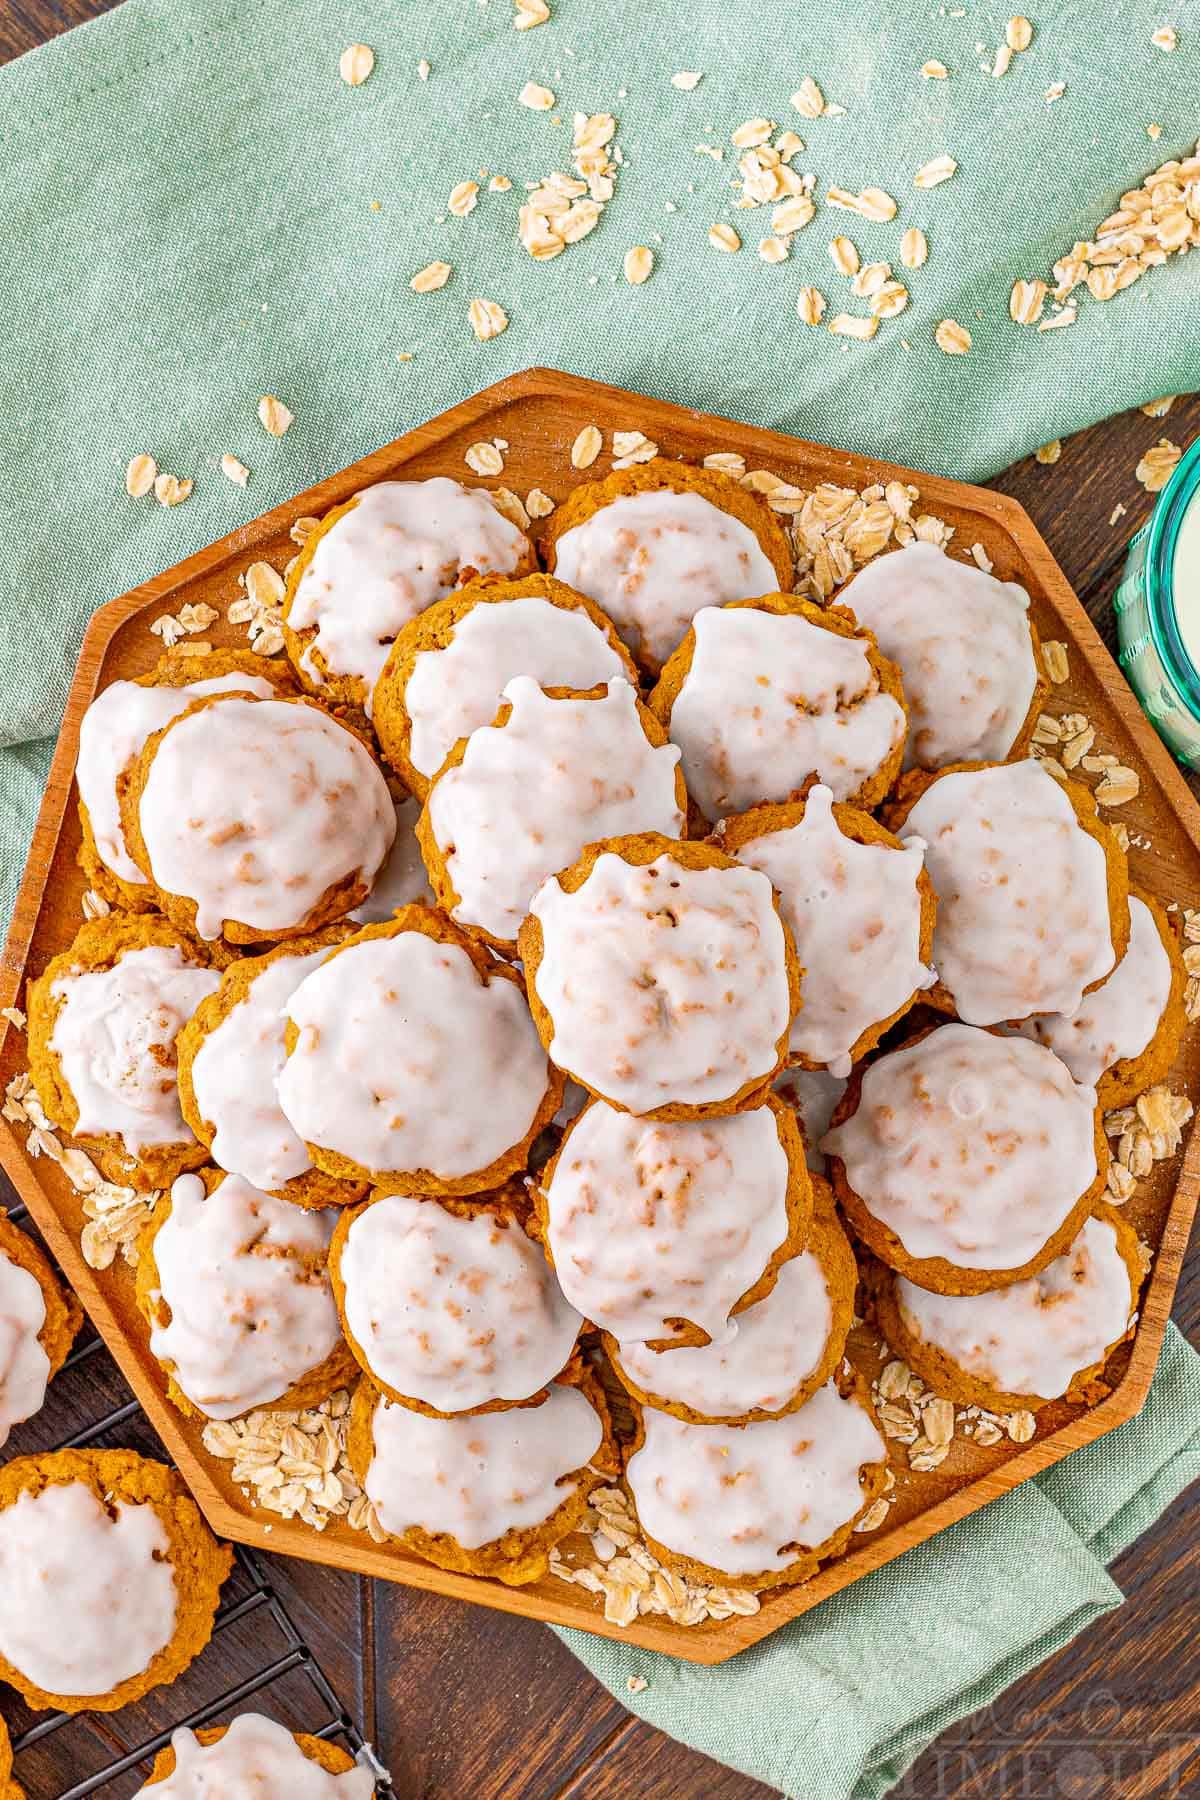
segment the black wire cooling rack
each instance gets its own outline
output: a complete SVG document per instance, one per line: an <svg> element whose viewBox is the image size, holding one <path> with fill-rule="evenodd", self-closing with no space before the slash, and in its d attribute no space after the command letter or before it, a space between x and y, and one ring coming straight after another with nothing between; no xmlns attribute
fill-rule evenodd
<svg viewBox="0 0 1200 1800"><path fill-rule="evenodd" d="M117 1800L136 1793L148 1775L151 1762L179 1726L195 1728L226 1721L250 1703L291 1728L339 1743L375 1774L379 1800L397 1800L387 1772L340 1697L273 1584L263 1563L246 1546L236 1546L234 1568L214 1624L213 1646L228 1651L226 1657L207 1650L178 1681L118 1715L52 1713L31 1715L16 1696L4 1695L13 1740L14 1774L32 1800L82 1800L94 1794ZM54 1383L69 1381L76 1399L116 1400L82 1427L54 1441L31 1440L28 1433L41 1422L53 1420L55 1387L51 1387L46 1410L24 1430L20 1453L11 1439L5 1456L83 1447L131 1447L162 1457L164 1453L136 1399L117 1397L117 1389L129 1394L98 1336L93 1336L70 1354ZM213 1692L204 1661L235 1664L239 1678ZM83 1778L63 1787L55 1764L77 1768L96 1763ZM110 1719L132 1727L130 1745L111 1728ZM28 1214L19 1203L7 1210L12 1223L23 1224Z"/></svg>

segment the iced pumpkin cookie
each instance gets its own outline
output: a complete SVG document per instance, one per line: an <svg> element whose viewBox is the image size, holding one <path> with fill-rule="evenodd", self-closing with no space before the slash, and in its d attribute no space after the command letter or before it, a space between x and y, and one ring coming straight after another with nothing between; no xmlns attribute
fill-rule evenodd
<svg viewBox="0 0 1200 1800"><path fill-rule="evenodd" d="M355 1363L342 1338L327 1265L334 1215L301 1210L235 1176L209 1170L179 1177L158 1203L140 1237L136 1287L138 1306L150 1327L150 1350L168 1373L168 1395L184 1414L228 1421L261 1406L313 1407L352 1377Z"/></svg>
<svg viewBox="0 0 1200 1800"><path fill-rule="evenodd" d="M569 1364L583 1320L563 1294L529 1225L529 1208L522 1189L513 1187L468 1201L438 1201L403 1195L380 1197L341 1218L329 1259L336 1298L347 1340L359 1364L388 1397L435 1417L496 1411L544 1397L546 1386Z"/></svg>
<svg viewBox="0 0 1200 1800"><path fill-rule="evenodd" d="M386 1400L367 1377L355 1390L347 1439L348 1460L373 1507L381 1529L406 1548L442 1569L494 1577L511 1586L533 1582L547 1571L550 1550L582 1523L589 1494L616 1470L618 1459L603 1391L595 1375L579 1364L567 1377L552 1384L546 1398L536 1405L452 1418L435 1417Z"/></svg>
<svg viewBox="0 0 1200 1800"><path fill-rule="evenodd" d="M1062 1253L1035 1276L989 1293L956 1296L930 1292L880 1267L873 1282L876 1317L889 1346L939 1394L964 1404L1001 1412L1021 1408L1036 1410L1056 1398L1086 1399L1088 1386L1100 1377L1108 1357L1129 1332L1142 1279L1136 1232L1114 1208L1101 1204Z"/></svg>
<svg viewBox="0 0 1200 1800"><path fill-rule="evenodd" d="M771 884L760 872L743 867L711 845L675 842L652 832L593 843L573 865L538 889L518 939L534 1020L553 1062L589 1091L622 1110L663 1120L714 1115L758 1103L785 1056L791 1024L800 1004L800 967Z"/></svg>
<svg viewBox="0 0 1200 1800"><path fill-rule="evenodd" d="M306 541L289 576L283 610L285 644L289 658L307 687L325 697L371 709L372 694L396 636L414 617L474 575L524 573L537 567L529 539L499 511L487 489L467 487L444 476L421 481L386 481L369 488L329 512Z"/></svg>
<svg viewBox="0 0 1200 1800"><path fill-rule="evenodd" d="M920 1285L941 1293L975 1295L1037 1274L1070 1244L1103 1194L1109 1156L1094 1088L1077 1085L1064 1063L1041 1045L957 1023L934 1027L854 1073L821 1146L830 1157L834 1189L853 1230L881 1260Z"/></svg>
<svg viewBox="0 0 1200 1800"><path fill-rule="evenodd" d="M562 1102L562 1079L549 1064L531 1020L521 979L432 908L409 905L388 923L366 926L339 947L293 991L287 1003L287 1061L276 1082L280 1107L319 1169L341 1180L368 1181L385 1192L458 1196L494 1188L526 1164L531 1144Z"/></svg>
<svg viewBox="0 0 1200 1800"><path fill-rule="evenodd" d="M882 652L899 666L911 715L905 764L929 769L966 761L998 761L1025 753L1047 688L1026 590L947 554L937 546L919 541L872 559L836 596L875 637Z"/></svg>
<svg viewBox="0 0 1200 1800"><path fill-rule="evenodd" d="M36 1242L9 1220L6 1210L0 1207L0 1450L6 1442L12 1427L33 1417L41 1408L49 1382L63 1365L84 1317L76 1297L65 1288ZM4 1798L0 1778L0 1800Z"/></svg>
<svg viewBox="0 0 1200 1800"><path fill-rule="evenodd" d="M545 688L588 689L623 675L637 688L636 668L609 618L590 600L552 577L536 574L513 579L484 576L429 607L403 629L393 644L375 692L372 720L385 756L414 792L422 795L458 740L493 720L509 680L526 675Z"/></svg>
<svg viewBox="0 0 1200 1800"><path fill-rule="evenodd" d="M888 1452L861 1377L841 1370L797 1410L745 1425L691 1423L666 1411L639 1409L637 1435L626 1465L626 1483L648 1546L661 1562L691 1579L760 1591L811 1579L820 1564L844 1550L854 1525L884 1489Z"/></svg>
<svg viewBox="0 0 1200 1800"><path fill-rule="evenodd" d="M315 1167L305 1146L279 1107L275 1084L285 1062L285 1008L293 991L353 929L344 923L306 937L292 939L261 956L238 958L225 970L218 988L201 1002L177 1039L179 1096L185 1120L220 1168L299 1206L347 1205L362 1197L366 1182L341 1180Z"/></svg>
<svg viewBox="0 0 1200 1800"><path fill-rule="evenodd" d="M905 777L885 822L905 840L920 839L938 903L932 956L940 979L928 996L931 1003L973 1025L991 1025L1040 1013L1072 1013L1120 962L1130 937L1126 859L1109 827L1098 819L1089 789L1052 775L1033 759L1012 763L969 765Z"/></svg>
<svg viewBox="0 0 1200 1800"><path fill-rule="evenodd" d="M646 673L655 677L700 608L791 588L794 562L785 532L761 497L719 472L657 458L577 488L553 513L543 545L549 571L603 608Z"/></svg>
<svg viewBox="0 0 1200 1800"><path fill-rule="evenodd" d="M220 978L204 948L161 917L111 915L83 924L70 949L54 958L28 989L30 1071L47 1115L94 1159L109 1180L146 1190L167 1185L177 1174L204 1161L206 1153L182 1117L176 1077L176 1037L201 1001L217 989Z"/></svg>
<svg viewBox="0 0 1200 1800"><path fill-rule="evenodd" d="M245 944L300 935L335 921L366 899L393 844L396 812L380 767L357 733L307 698L263 700L237 695L203 697L151 737L118 779L122 826L133 858L151 881L162 909L177 925L209 941L223 935L230 943Z"/></svg>
<svg viewBox="0 0 1200 1800"><path fill-rule="evenodd" d="M919 842L904 844L869 815L853 807L835 804L829 787L817 785L798 801L764 805L723 821L712 840L740 862L765 874L775 888L803 970L803 1005L791 1028L790 1057L807 1068L824 1068L842 1078L937 979L930 965L936 903Z"/></svg>
<svg viewBox="0 0 1200 1800"><path fill-rule="evenodd" d="M804 1247L812 1213L812 1189L795 1120L781 1103L771 1098L763 1105L724 1117L655 1123L594 1100L571 1126L533 1193L546 1250L564 1293L583 1315L624 1343L648 1342L656 1348L730 1341L738 1328L730 1320L771 1291L785 1263Z"/></svg>
<svg viewBox="0 0 1200 1800"><path fill-rule="evenodd" d="M169 1746L158 1753L150 1777L135 1799L153 1790L153 1800L371 1800L376 1791L373 1775L339 1746L306 1733L294 1733L259 1713L244 1713L227 1726L174 1730Z"/></svg>
<svg viewBox="0 0 1200 1800"><path fill-rule="evenodd" d="M668 660L647 702L681 750L687 791L710 823L760 803L786 801L814 777L831 789L837 801L852 801L869 810L881 801L899 773L906 731L904 697L897 668L880 654L870 633L857 627L853 614L841 608L824 608L790 594L772 594L697 611L684 638Z"/></svg>
<svg viewBox="0 0 1200 1800"><path fill-rule="evenodd" d="M1017 1027L1021 1034L1047 1045L1065 1062L1077 1082L1096 1087L1101 1105L1106 1111L1132 1102L1139 1094L1165 1078L1175 1059L1186 1023L1183 998L1187 980L1176 927L1160 903L1150 894L1131 889L1129 898L1130 934L1128 949L1115 969L1100 985L1084 995L1081 1006L1071 1015L1053 1014L1032 1017Z"/></svg>
<svg viewBox="0 0 1200 1800"><path fill-rule="evenodd" d="M127 1450L68 1450L16 1459L0 1469L0 1676L34 1708L107 1712L126 1705L180 1675L210 1640L221 1586L233 1562L230 1550L216 1541L176 1472Z"/></svg>
<svg viewBox="0 0 1200 1800"><path fill-rule="evenodd" d="M125 767L140 754L149 738L181 713L197 698L219 693L240 692L263 698L296 693L296 683L289 666L246 650L215 649L206 658L166 654L148 675L111 683L89 706L81 719L76 774L82 835L79 862L91 886L111 903L135 911L152 910L156 903L152 887L130 854L121 825L116 781Z"/></svg>
<svg viewBox="0 0 1200 1800"><path fill-rule="evenodd" d="M391 848L366 898L348 914L347 918L357 924L379 923L390 919L403 905L434 902L416 836L416 827L421 808L420 801L410 795L393 792L396 832Z"/></svg>
<svg viewBox="0 0 1200 1800"><path fill-rule="evenodd" d="M508 683L495 721L460 739L430 787L416 832L438 902L465 930L506 955L515 953L517 934L536 891L549 876L573 863L588 843L644 831L675 838L685 831L687 798L676 748L624 678L584 691L541 687L522 675Z"/></svg>
<svg viewBox="0 0 1200 1800"><path fill-rule="evenodd" d="M733 1335L708 1344L655 1350L646 1342L620 1342L606 1331L602 1338L619 1381L640 1403L693 1423L745 1423L796 1411L832 1377L840 1363L853 1316L857 1276L854 1254L837 1218L829 1185L819 1178L814 1183L815 1207L805 1249L781 1265L775 1284L765 1296L732 1317Z"/></svg>

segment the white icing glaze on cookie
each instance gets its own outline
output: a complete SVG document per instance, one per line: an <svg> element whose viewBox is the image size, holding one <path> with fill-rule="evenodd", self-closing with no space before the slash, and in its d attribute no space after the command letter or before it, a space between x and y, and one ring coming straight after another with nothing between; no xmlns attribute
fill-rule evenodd
<svg viewBox="0 0 1200 1800"><path fill-rule="evenodd" d="M686 786L711 821L763 801L783 801L815 773L839 801L849 799L882 765L905 737L904 708L881 689L868 660L868 643L821 627L801 615L778 614L751 607L706 607L692 618L695 642L691 665L671 709L670 737L682 747Z"/></svg>
<svg viewBox="0 0 1200 1800"><path fill-rule="evenodd" d="M609 503L557 538L555 576L595 601L607 613L630 648L646 660L661 664L678 644L697 609L777 591L778 574L750 528L700 494L663 489L621 497Z"/></svg>
<svg viewBox="0 0 1200 1800"><path fill-rule="evenodd" d="M547 1091L547 1063L519 986L498 975L485 984L464 950L411 930L389 938L375 938L350 946L308 976L292 994L287 1010L300 1035L276 1083L282 1109L303 1140L348 1157L376 1173L425 1171L449 1181L484 1169L524 1138Z"/></svg>
<svg viewBox="0 0 1200 1800"><path fill-rule="evenodd" d="M285 1060L284 1034L287 1001L297 985L332 952L330 946L306 955L281 956L262 967L245 988L242 998L205 1038L192 1061L191 1081L200 1117L215 1129L210 1150L214 1163L260 1188L273 1191L313 1167L306 1148L280 1109L274 1085Z"/></svg>
<svg viewBox="0 0 1200 1800"><path fill-rule="evenodd" d="M1034 1012L1076 1012L1086 987L1106 975L1114 965L1106 860L1100 842L1083 830L1062 785L1032 758L1012 764L945 775L934 781L909 812L902 835L920 838L939 903L933 950L935 966L963 1020L979 1026L1021 1019Z"/></svg>
<svg viewBox="0 0 1200 1800"><path fill-rule="evenodd" d="M375 1376L396 1392L447 1412L458 1412L496 1400L527 1400L565 1368L583 1319L564 1297L543 1253L514 1220L479 1211L469 1217L453 1214L433 1201L395 1195L377 1200L352 1221L340 1254L340 1275L345 1287L344 1309L349 1328Z"/></svg>
<svg viewBox="0 0 1200 1800"><path fill-rule="evenodd" d="M563 1292L582 1313L625 1343L672 1335L665 1322L679 1317L703 1328L714 1341L733 1339L740 1326L729 1318L734 1304L755 1284L788 1233L788 1163L772 1108L764 1106L726 1117L657 1123L594 1102L580 1117L562 1146L546 1196L549 1220L548 1241Z"/></svg>
<svg viewBox="0 0 1200 1800"><path fill-rule="evenodd" d="M568 895L553 877L536 893L529 908L542 925L544 945L535 988L553 1023L552 1060L603 1096L642 1114L671 1103L698 1104L728 1100L750 1081L770 1075L776 1066L778 1040L788 1028L790 1009L784 934L767 877L747 868L685 868L664 854L647 866L634 866L605 851L578 890Z"/></svg>
<svg viewBox="0 0 1200 1800"><path fill-rule="evenodd" d="M623 1368L642 1391L713 1416L738 1416L754 1410L780 1411L816 1368L824 1353L832 1326L832 1307L820 1262L810 1250L782 1264L776 1284L767 1296L735 1317L736 1334L731 1341L654 1352L643 1342L621 1342L618 1355Z"/></svg>
<svg viewBox="0 0 1200 1800"><path fill-rule="evenodd" d="M111 969L76 971L53 982L50 994L61 1001L48 1044L60 1059L63 1076L79 1109L76 1134L115 1135L133 1157L150 1147L193 1142L193 1136L180 1111L176 1079L175 1038L202 999L219 986L219 974L189 962L178 947L151 945L122 953Z"/></svg>
<svg viewBox="0 0 1200 1800"><path fill-rule="evenodd" d="M149 738L200 697L217 692L248 692L269 699L275 690L262 676L234 673L177 687L149 686L119 679L103 691L87 709L81 721L76 776L81 801L87 809L100 862L131 885L148 886L145 876L129 854L121 825L116 789L117 776L141 751Z"/></svg>
<svg viewBox="0 0 1200 1800"><path fill-rule="evenodd" d="M410 795L395 801L396 834L391 848L366 899L346 916L358 924L384 922L404 905L420 902L432 904L433 898L415 834L416 823L421 809L420 802Z"/></svg>
<svg viewBox="0 0 1200 1800"><path fill-rule="evenodd" d="M848 1183L876 1219L892 1229L911 1258L943 1258L960 1267L976 1270L1016 1269L1035 1257L1096 1178L1095 1090L1075 1083L1065 1065L1047 1049L1017 1036L1004 1037L954 1022L876 1060L866 1070L857 1112L824 1136L822 1149L843 1159Z"/></svg>
<svg viewBox="0 0 1200 1800"><path fill-rule="evenodd" d="M685 822L676 794L677 747L651 744L638 713L636 692L624 678L610 681L603 697L550 699L530 677L515 677L503 691L512 712L503 727L482 726L469 737L461 764L440 774L427 800L430 825L458 898L450 913L461 924L480 926L499 940L514 941L534 893L549 876L571 865L586 845L604 838L653 830L673 838L682 834Z"/></svg>
<svg viewBox="0 0 1200 1800"><path fill-rule="evenodd" d="M176 1758L175 1769L167 1778L141 1789L135 1800L147 1795L150 1800L370 1800L375 1790L374 1777L365 1766L334 1775L307 1756L284 1726L258 1713L239 1714L219 1741L206 1745L186 1726L173 1731L170 1742Z"/></svg>
<svg viewBox="0 0 1200 1800"><path fill-rule="evenodd" d="M1124 1336L1136 1299L1112 1224L1105 1220L1090 1217L1068 1250L1034 1278L976 1296L950 1296L928 1292L897 1276L896 1296L904 1326L915 1336L947 1354L961 1369L1006 1393L1050 1400L1065 1394L1074 1376L1103 1360L1109 1347Z"/></svg>
<svg viewBox="0 0 1200 1800"><path fill-rule="evenodd" d="M1120 1061L1136 1058L1147 1048L1158 1028L1170 996L1172 965L1152 913L1136 895L1129 895L1131 931L1126 955L1100 987L1085 995L1078 1010L1067 1018L1058 1013L1029 1019L1019 1026L1020 1033L1050 1047L1066 1064L1077 1081L1093 1086L1104 1072Z"/></svg>
<svg viewBox="0 0 1200 1800"><path fill-rule="evenodd" d="M859 1475L862 1465L886 1460L884 1440L860 1401L842 1398L831 1381L793 1414L740 1427L690 1424L664 1412L644 1411L645 1443L629 1461L626 1477L643 1530L668 1549L734 1576L780 1571L796 1560L799 1549L816 1550L858 1513L863 1505Z"/></svg>
<svg viewBox="0 0 1200 1800"><path fill-rule="evenodd" d="M313 704L229 697L175 724L162 738L151 762L139 803L139 821L153 876L161 888L197 903L196 931L207 940L219 937L223 920L236 920L265 933L301 925L327 890L344 881L373 882L395 838L395 809L383 777L368 749L348 730Z"/></svg>
<svg viewBox="0 0 1200 1800"><path fill-rule="evenodd" d="M318 686L325 682L311 655L317 649L329 674L358 677L366 686L368 713L371 695L396 635L406 623L457 585L465 572L510 574L528 550L527 538L495 507L484 488L468 488L444 476L418 482L382 482L362 492L355 506L322 536L299 582L287 616L294 632L316 626L316 634L300 659L304 674Z"/></svg>
<svg viewBox="0 0 1200 1800"><path fill-rule="evenodd" d="M1037 675L1028 615L1029 593L1015 582L1003 582L971 563L952 558L936 546L919 541L871 560L837 596L877 638L882 652L899 664L911 718L905 765L935 768L956 761L1000 761L1009 753L1031 706Z"/></svg>
<svg viewBox="0 0 1200 1800"><path fill-rule="evenodd" d="M432 1533L448 1533L465 1549L476 1549L500 1539L508 1530L526 1530L541 1525L576 1491L577 1483L563 1478L587 1465L603 1442L601 1419L584 1395L575 1388L555 1385L541 1405L443 1420L380 1400L373 1418L373 1456L364 1486L384 1529L395 1536L414 1526Z"/></svg>
<svg viewBox="0 0 1200 1800"><path fill-rule="evenodd" d="M86 1483L74 1482L49 1485L39 1495L26 1491L0 1512L0 1654L35 1685L52 1694L99 1697L144 1671L174 1635L177 1599L166 1531L151 1505L116 1501L106 1510Z"/></svg>
<svg viewBox="0 0 1200 1800"><path fill-rule="evenodd" d="M5 1445L12 1427L32 1417L42 1407L50 1372L50 1361L38 1337L46 1321L45 1299L40 1284L28 1269L8 1257L0 1246L0 1449Z"/></svg>
<svg viewBox="0 0 1200 1800"><path fill-rule="evenodd" d="M773 1091L793 1109L801 1126L805 1143L807 1167L816 1173L825 1174L826 1160L819 1147L822 1139L829 1126L833 1112L847 1085L846 1079L833 1076L828 1071L794 1068L783 1071L773 1083Z"/></svg>
<svg viewBox="0 0 1200 1800"><path fill-rule="evenodd" d="M851 1071L850 1051L862 1033L905 1005L916 991L932 986L936 976L920 959L921 897L917 882L924 863L920 840L909 838L903 850L879 844L862 844L843 835L833 814L833 796L827 786L811 789L800 824L750 840L735 852L738 860L762 871L775 887L802 966L803 1005L792 1026L789 1048L845 1078Z"/></svg>
<svg viewBox="0 0 1200 1800"><path fill-rule="evenodd" d="M324 1260L333 1229L331 1214L304 1209L260 1191L238 1176L228 1175L209 1195L198 1175L179 1176L171 1188L171 1213L153 1239L159 1292L171 1311L171 1323L151 1329L150 1350L161 1361L173 1363L176 1384L208 1419L227 1420L276 1399L329 1356L342 1336Z"/></svg>
<svg viewBox="0 0 1200 1800"><path fill-rule="evenodd" d="M507 682L517 675L529 676L542 685L587 689L624 673L621 660L605 635L582 608L556 605L539 596L529 595L493 602L478 601L454 626L452 637L446 647L417 654L403 694L411 725L410 759L415 769L432 778L458 739L493 721Z"/></svg>

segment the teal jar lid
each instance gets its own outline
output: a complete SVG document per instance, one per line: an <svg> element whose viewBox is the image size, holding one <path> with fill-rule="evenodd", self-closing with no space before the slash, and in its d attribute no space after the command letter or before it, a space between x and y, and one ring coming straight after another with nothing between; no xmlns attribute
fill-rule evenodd
<svg viewBox="0 0 1200 1800"><path fill-rule="evenodd" d="M1183 520L1193 500L1200 494L1200 437L1178 463L1155 508L1148 529L1145 558L1148 625L1160 655L1185 703L1200 723L1200 674L1187 651L1179 627L1175 604L1174 559Z"/></svg>
<svg viewBox="0 0 1200 1800"><path fill-rule="evenodd" d="M1200 772L1200 671L1189 655L1177 619L1173 575L1175 555L1183 520L1193 502L1200 506L1200 439L1180 461L1159 497L1151 520L1129 543L1124 571L1113 601L1119 647L1118 661L1152 724L1167 746L1184 765Z"/></svg>

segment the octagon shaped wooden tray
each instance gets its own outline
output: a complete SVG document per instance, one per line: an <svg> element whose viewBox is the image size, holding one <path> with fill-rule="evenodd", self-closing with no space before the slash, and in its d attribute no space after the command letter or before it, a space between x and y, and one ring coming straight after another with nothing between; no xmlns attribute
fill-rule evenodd
<svg viewBox="0 0 1200 1800"><path fill-rule="evenodd" d="M205 636L214 643L246 642L225 616L242 571L257 558L281 567L296 552L288 530L298 517L323 513L369 483L388 477L470 476L463 453L477 439L505 440L503 483L523 495L536 486L560 502L577 482L607 473L610 450L585 474L571 466L570 447L581 428L645 432L665 455L696 461L714 451L733 452L807 491L823 481L857 489L898 478L920 488L918 507L955 526L957 552L981 544L1000 575L1027 585L1041 636L1067 645L1070 675L1048 703L1055 712L1084 711L1096 729L1097 744L1139 771L1141 794L1118 813L1130 832L1132 878L1170 904L1200 903L1200 811L1030 520L1016 502L975 487L927 476L549 371L532 370L491 387L97 611L86 631L0 974L0 1007L18 1003L22 981L69 944L80 921L83 881L74 861L80 837L72 790L80 717L100 688L153 666L162 648L149 623L189 602L211 604L221 616ZM1200 1188L1200 1149L1192 1136L1181 1161L1158 1163L1126 1207L1153 1256L1134 1341L1113 1357L1107 1395L1089 1409L1057 1402L1041 1413L1034 1441L985 1447L959 1437L942 1466L924 1475L897 1468L896 1498L881 1529L853 1539L853 1548L806 1585L766 1595L759 1613L688 1628L648 1615L624 1628L605 1621L599 1599L551 1578L521 1589L445 1572L337 1522L321 1532L254 1508L169 1402L134 1304L131 1271L120 1261L98 1274L80 1254L81 1200L52 1161L28 1156L21 1132L0 1121L0 1158L213 1527L227 1538L609 1636L699 1662L718 1663L1136 1413L1150 1385ZM1191 1033L1171 1078L1175 1090L1200 1091L1200 1041ZM24 1038L11 1027L0 1042L0 1087L24 1067ZM880 1367L876 1344L860 1329L852 1335L848 1354L871 1378Z"/></svg>

